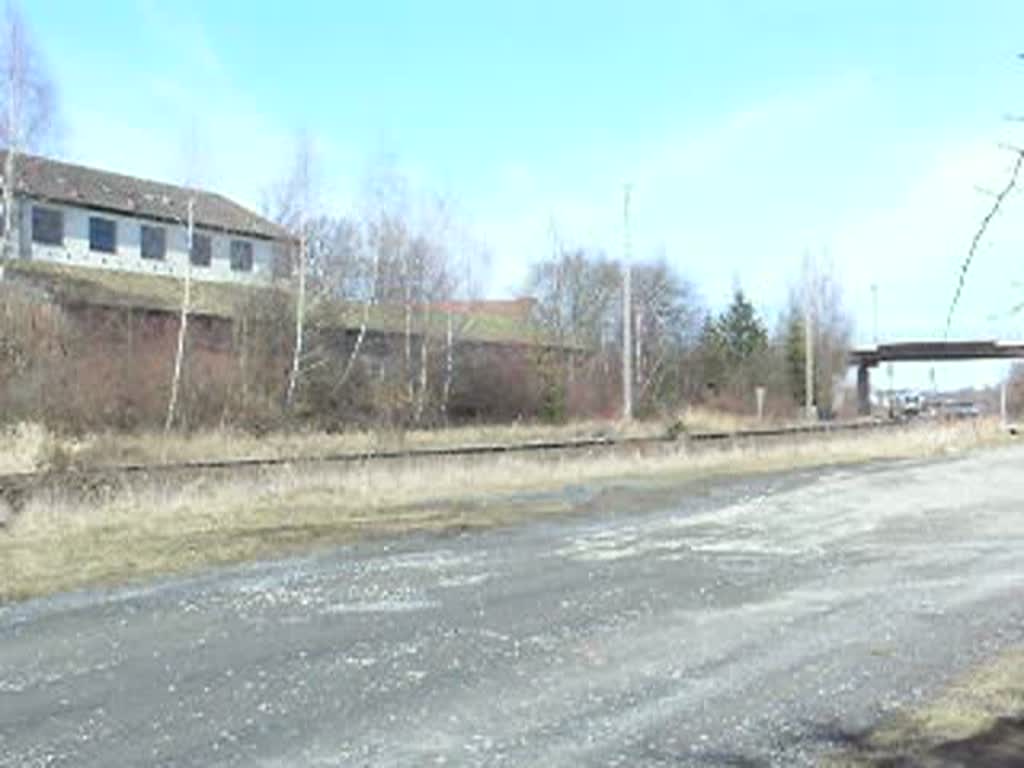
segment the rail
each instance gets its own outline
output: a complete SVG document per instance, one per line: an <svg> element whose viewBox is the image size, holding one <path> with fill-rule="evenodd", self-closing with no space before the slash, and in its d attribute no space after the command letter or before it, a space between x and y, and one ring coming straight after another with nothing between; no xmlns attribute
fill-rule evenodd
<svg viewBox="0 0 1024 768"><path fill-rule="evenodd" d="M730 431L703 431L693 432L669 430L663 434L644 436L598 436L562 439L536 440L513 443L482 443L451 446L430 446L382 450L358 451L302 456L227 459L87 466L4 474L0 476L0 499L17 512L33 492L51 485L67 488L91 490L116 486L134 477L147 479L264 468L363 463L436 458L548 452L569 452L592 449L640 448L674 444L698 447L741 442L781 439L811 434L820 434L888 428L902 425L899 421L858 420Z"/></svg>

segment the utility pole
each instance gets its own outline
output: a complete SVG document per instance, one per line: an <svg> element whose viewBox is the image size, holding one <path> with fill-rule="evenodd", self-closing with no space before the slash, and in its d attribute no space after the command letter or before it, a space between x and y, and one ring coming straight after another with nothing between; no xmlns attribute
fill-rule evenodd
<svg viewBox="0 0 1024 768"><path fill-rule="evenodd" d="M809 256L805 261L804 313L805 349L805 412L808 419L814 419L814 324L812 303L813 299L811 268Z"/></svg>
<svg viewBox="0 0 1024 768"><path fill-rule="evenodd" d="M1004 377L1000 387L1000 422L1002 427L1006 429L1007 423L1007 412L1008 386L1007 379Z"/></svg>
<svg viewBox="0 0 1024 768"><path fill-rule="evenodd" d="M878 287L877 283L872 283L871 287L872 299L873 334L873 342L876 348L879 342L878 325Z"/></svg>
<svg viewBox="0 0 1024 768"><path fill-rule="evenodd" d="M631 185L627 182L624 186L623 209L623 331L622 366L623 404L622 416L627 422L632 419L633 402L632 387L633 382L632 359L632 295L630 210Z"/></svg>
<svg viewBox="0 0 1024 768"><path fill-rule="evenodd" d="M633 367L634 381L636 388L640 391L641 395L643 390L644 362L643 339L645 318L643 305L635 311L635 319L633 336L634 338L634 350Z"/></svg>
<svg viewBox="0 0 1024 768"><path fill-rule="evenodd" d="M895 416L894 387L894 367L892 362L888 362L886 367L888 382L888 405L889 417L891 420Z"/></svg>
<svg viewBox="0 0 1024 768"><path fill-rule="evenodd" d="M7 144L3 175L3 241L0 256L0 280L3 280L5 263L14 257L13 242L15 191L16 155L20 148L20 131L21 59L20 39L17 26L12 16L12 6L8 4L6 21L11 28L7 30L14 39L10 41L13 49L7 79L7 94L6 134Z"/></svg>

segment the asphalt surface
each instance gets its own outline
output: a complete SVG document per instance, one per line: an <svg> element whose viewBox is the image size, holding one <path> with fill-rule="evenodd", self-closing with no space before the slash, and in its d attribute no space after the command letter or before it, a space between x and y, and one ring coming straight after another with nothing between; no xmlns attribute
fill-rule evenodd
<svg viewBox="0 0 1024 768"><path fill-rule="evenodd" d="M128 590L72 594L0 608L0 766L546 766L811 765L846 732L863 729L894 708L919 703L968 666L1024 639L1024 448L1011 448L960 459L792 474L664 492L657 509L631 509L629 489L597 499L587 515L476 534L367 543L311 558L230 569Z"/></svg>

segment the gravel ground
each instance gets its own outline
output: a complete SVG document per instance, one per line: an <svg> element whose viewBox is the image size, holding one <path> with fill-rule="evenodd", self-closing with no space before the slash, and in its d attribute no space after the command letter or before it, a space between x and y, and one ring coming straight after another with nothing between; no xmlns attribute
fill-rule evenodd
<svg viewBox="0 0 1024 768"><path fill-rule="evenodd" d="M813 766L848 733L869 727L894 710L922 702L968 666L1024 641L1024 448L1012 447L945 461L805 472L658 493L654 510L629 501L645 490L625 488L593 501L588 515L463 536L412 537L347 547L322 556L230 569L138 588L64 595L0 608L0 766L578 766Z"/></svg>

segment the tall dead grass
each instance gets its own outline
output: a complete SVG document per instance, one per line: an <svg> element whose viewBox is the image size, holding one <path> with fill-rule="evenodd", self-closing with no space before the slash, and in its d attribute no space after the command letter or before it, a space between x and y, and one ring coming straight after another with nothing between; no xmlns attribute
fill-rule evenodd
<svg viewBox="0 0 1024 768"><path fill-rule="evenodd" d="M759 420L753 415L735 413L698 406L688 406L679 413L676 418L677 423L688 431L734 432L768 426L779 426L790 423L796 423L769 419Z"/></svg>
<svg viewBox="0 0 1024 768"><path fill-rule="evenodd" d="M129 433L113 432L88 435L78 438L59 437L37 424L23 424L0 434L0 473L48 468L53 462L83 467L105 467L129 464L146 464L235 459L313 458L343 453L359 453L406 448L490 444L506 444L602 436L653 436L665 433L666 426L659 422L619 422L594 420L560 425L530 424L464 426L446 429L403 431L386 430L333 433L310 431L278 432L260 435L229 428L199 431L192 434L151 432Z"/></svg>
<svg viewBox="0 0 1024 768"><path fill-rule="evenodd" d="M528 423L452 427L447 429L354 431L339 433L312 431L275 432L259 435L231 428L209 429L187 434L154 432L116 432L96 433L74 438L56 435L39 424L23 422L0 432L0 474L68 466L91 467L238 459L311 458L346 453L362 453L409 448L488 444L507 444L595 437L651 437L664 434L672 424L687 431L736 431L765 425L754 417L728 413L691 406L670 419L631 422L591 420L559 425Z"/></svg>
<svg viewBox="0 0 1024 768"><path fill-rule="evenodd" d="M230 480L162 483L125 491L88 503L63 499L59 493L32 499L0 534L0 599L15 599L89 584L118 582L133 577L187 570L205 565L241 561L350 540L356 537L413 531L494 526L541 515L572 511L568 494L552 493L542 502L520 495L525 491L556 491L567 486L594 485L624 479L674 484L715 475L752 473L884 458L924 457L946 454L1008 439L993 422L973 422L947 426L931 425L897 431L819 436L782 444L744 445L694 452L682 444L651 457L617 452L588 455L513 455L466 458L437 458L409 462L271 469Z"/></svg>
<svg viewBox="0 0 1024 768"><path fill-rule="evenodd" d="M22 422L0 428L0 474L29 472L65 465L69 457L69 452L76 450L76 442L71 439L60 439L40 424L31 422Z"/></svg>

